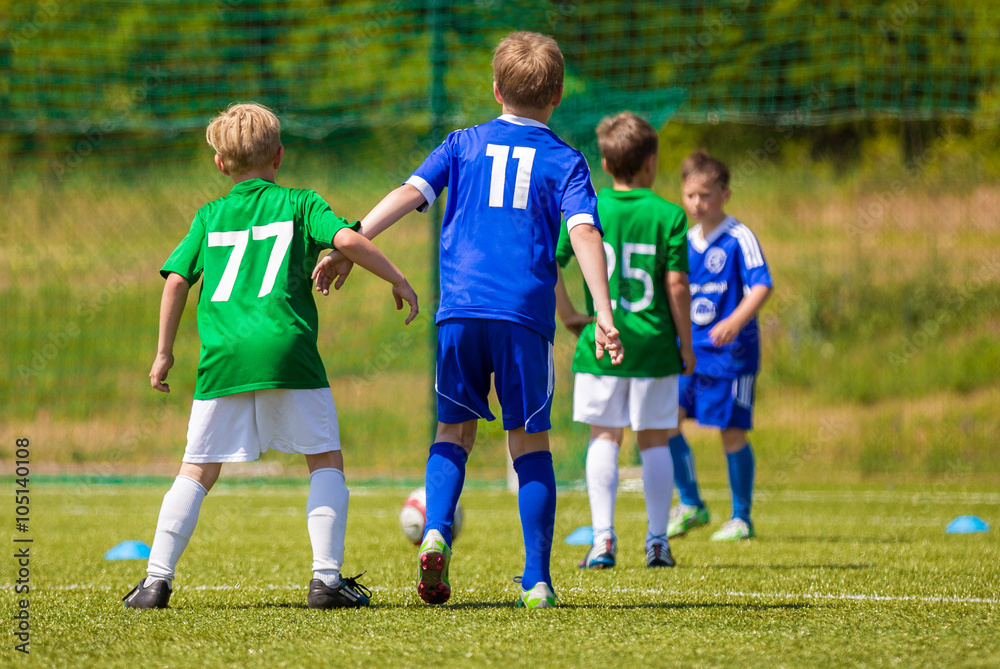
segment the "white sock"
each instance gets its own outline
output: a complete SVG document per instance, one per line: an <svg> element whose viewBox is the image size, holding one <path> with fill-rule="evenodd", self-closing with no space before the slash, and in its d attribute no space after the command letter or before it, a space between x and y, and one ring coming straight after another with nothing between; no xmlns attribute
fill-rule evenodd
<svg viewBox="0 0 1000 669"><path fill-rule="evenodd" d="M607 439L594 439L589 442L586 461L586 478L592 516L592 524L595 538L613 531L616 497L619 480L618 458L619 445Z"/></svg>
<svg viewBox="0 0 1000 669"><path fill-rule="evenodd" d="M313 552L313 577L322 581L327 585L334 586L340 582L340 571L344 555L349 495L343 472L333 468L322 468L312 472L310 476L310 486L307 504L307 525Z"/></svg>
<svg viewBox="0 0 1000 669"><path fill-rule="evenodd" d="M200 483L189 477L178 475L163 499L148 563L146 585L157 579L165 580L171 585L175 575L176 564L189 542L197 523L201 505L207 491Z"/></svg>
<svg viewBox="0 0 1000 669"><path fill-rule="evenodd" d="M642 461L642 475L647 513L648 527L647 541L652 538L665 536L667 529L669 513L673 492L673 462L669 446L664 445L639 451Z"/></svg>

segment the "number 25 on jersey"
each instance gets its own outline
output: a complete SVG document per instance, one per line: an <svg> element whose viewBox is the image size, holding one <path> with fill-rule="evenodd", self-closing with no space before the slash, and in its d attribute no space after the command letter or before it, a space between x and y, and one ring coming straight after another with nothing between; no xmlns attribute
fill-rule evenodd
<svg viewBox="0 0 1000 669"><path fill-rule="evenodd" d="M623 310L631 312L638 312L647 308L652 302L654 295L653 277L645 270L632 265L633 256L640 255L655 256L656 248L653 244L633 243L626 242L622 246L623 263L622 270L623 277L641 282L643 289L641 297L633 303L622 296L619 301ZM608 278L611 282L616 267L617 261L614 247L605 241L603 245L607 258ZM612 309L616 308L615 300L612 300Z"/></svg>

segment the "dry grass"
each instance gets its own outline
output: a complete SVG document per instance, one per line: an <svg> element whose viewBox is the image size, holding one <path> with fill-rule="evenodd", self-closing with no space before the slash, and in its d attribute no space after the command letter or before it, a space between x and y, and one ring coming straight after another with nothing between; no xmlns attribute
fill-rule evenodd
<svg viewBox="0 0 1000 669"><path fill-rule="evenodd" d="M0 359L0 372L7 372L6 398L32 397L32 410L5 408L0 459L7 459L14 437L26 435L40 445L36 462L69 468L134 467L173 469L182 449L197 354L194 296L189 304L173 380L177 391L165 405L150 397L145 378L155 342L161 263L185 231L196 205L225 193L229 186L208 177L200 187L175 180L154 180L130 190L113 183L48 192L35 188L13 188L0 254L0 295L8 320L6 337L21 342ZM764 311L765 355L755 435L763 471L788 469L803 477L832 471L893 472L892 458L903 459L896 471L940 472L951 461L1000 469L990 441L1000 426L989 408L997 405L1000 380L965 392L937 391L903 399L879 396L861 402L821 392L833 379L804 370L807 380L794 386L776 384L770 373L778 352L800 335L823 288L838 284L846 291L903 290L919 281L950 285L955 290L996 289L1000 281L1000 228L991 214L1000 204L1000 186L984 185L964 193L927 194L912 184L887 200L884 193L850 193L831 188L816 193L784 193L776 186L736 193L729 210L758 233L775 277L777 295ZM431 398L431 218L415 213L378 240L378 244L410 277L421 298L421 318L406 329L393 307L387 286L357 271L342 292L320 299L320 345L338 404L348 460L361 471L404 477L420 476L433 422ZM864 362L871 350L894 351L911 334L902 323L894 329L832 342L818 341L798 350L804 364L857 365L857 374L888 375L884 359ZM571 472L580 466L587 430L570 422L572 338L560 331L554 348L559 367L552 447ZM79 338L80 346L60 353L49 373L45 394L36 393L40 377L18 382L15 369L81 308L97 299L107 303ZM898 374L916 374L942 351L1000 333L1000 318L995 310L939 334L940 348L926 348ZM382 193L330 178L314 186L347 218L360 218ZM497 425L482 425L473 476L504 476L504 435ZM713 434L692 432L708 476L724 472ZM859 213L881 207L885 214L875 222L859 221ZM579 302L579 278L571 273L567 283ZM832 424L835 434L816 446L818 436ZM303 186L296 174L281 183ZM298 466L274 456L281 468ZM897 447L878 450L895 437ZM983 360L999 370L1000 361Z"/></svg>

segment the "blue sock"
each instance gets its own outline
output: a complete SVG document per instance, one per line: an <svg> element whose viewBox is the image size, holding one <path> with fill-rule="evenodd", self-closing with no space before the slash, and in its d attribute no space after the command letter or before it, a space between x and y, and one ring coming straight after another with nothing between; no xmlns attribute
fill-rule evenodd
<svg viewBox="0 0 1000 669"><path fill-rule="evenodd" d="M452 527L456 507L464 485L465 467L468 456L467 452L459 445L447 442L438 442L431 445L425 473L426 506L424 536L431 529L438 530L450 547L452 542Z"/></svg>
<svg viewBox="0 0 1000 669"><path fill-rule="evenodd" d="M519 480L518 504L525 547L525 567L521 583L523 589L529 589L542 580L551 587L550 562L556 507L556 485L551 451L538 451L519 456L513 464Z"/></svg>
<svg viewBox="0 0 1000 669"><path fill-rule="evenodd" d="M691 506L703 507L704 503L700 496L699 488L696 478L694 458L688 443L682 433L669 439L669 446L674 468L674 479L681 503Z"/></svg>
<svg viewBox="0 0 1000 669"><path fill-rule="evenodd" d="M750 516L755 473L755 460L751 446L748 442L745 447L734 453L727 453L728 470L732 496L733 518L739 518L750 524Z"/></svg>

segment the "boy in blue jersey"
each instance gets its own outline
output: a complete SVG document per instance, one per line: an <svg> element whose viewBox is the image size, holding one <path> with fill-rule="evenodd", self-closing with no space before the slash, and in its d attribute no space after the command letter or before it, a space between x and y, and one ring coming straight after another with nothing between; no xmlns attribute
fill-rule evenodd
<svg viewBox="0 0 1000 669"><path fill-rule="evenodd" d="M747 227L723 211L730 196L728 168L720 161L703 151L695 151L682 164L683 204L691 219L699 223L688 231L691 302L692 344L699 364L694 375L680 378L680 419L691 416L701 425L718 427L727 458L733 510L732 517L711 538L716 541L734 541L755 537L750 515L755 474L754 454L746 436L752 425L755 385L760 356L758 312L772 291L772 280L758 240ZM710 521L708 511L699 493L691 451L680 429L670 431L670 447L680 502L672 511L667 536L679 536Z"/></svg>
<svg viewBox="0 0 1000 669"><path fill-rule="evenodd" d="M450 133L404 184L385 197L363 220L361 232L370 239L414 209L425 211L447 186L448 194L440 240L440 304L436 316L438 335L436 384L439 427L426 464L427 520L419 557L418 595L427 603L442 604L450 598L449 566L454 513L463 485L467 458L473 447L479 418L494 420L488 401L491 374L502 409L503 424L519 481L519 509L526 555L518 605L530 608L556 605L549 568L555 516L556 488L548 437L554 376L552 354L555 320L556 248L562 216L595 303L597 357L620 363L623 352L612 317L604 252L588 166L582 154L564 143L545 124L562 98L564 61L554 39L523 31L503 38L493 54L494 96L504 113L490 122ZM317 289L326 290L335 279L341 285L350 263L327 257L316 268Z"/></svg>

